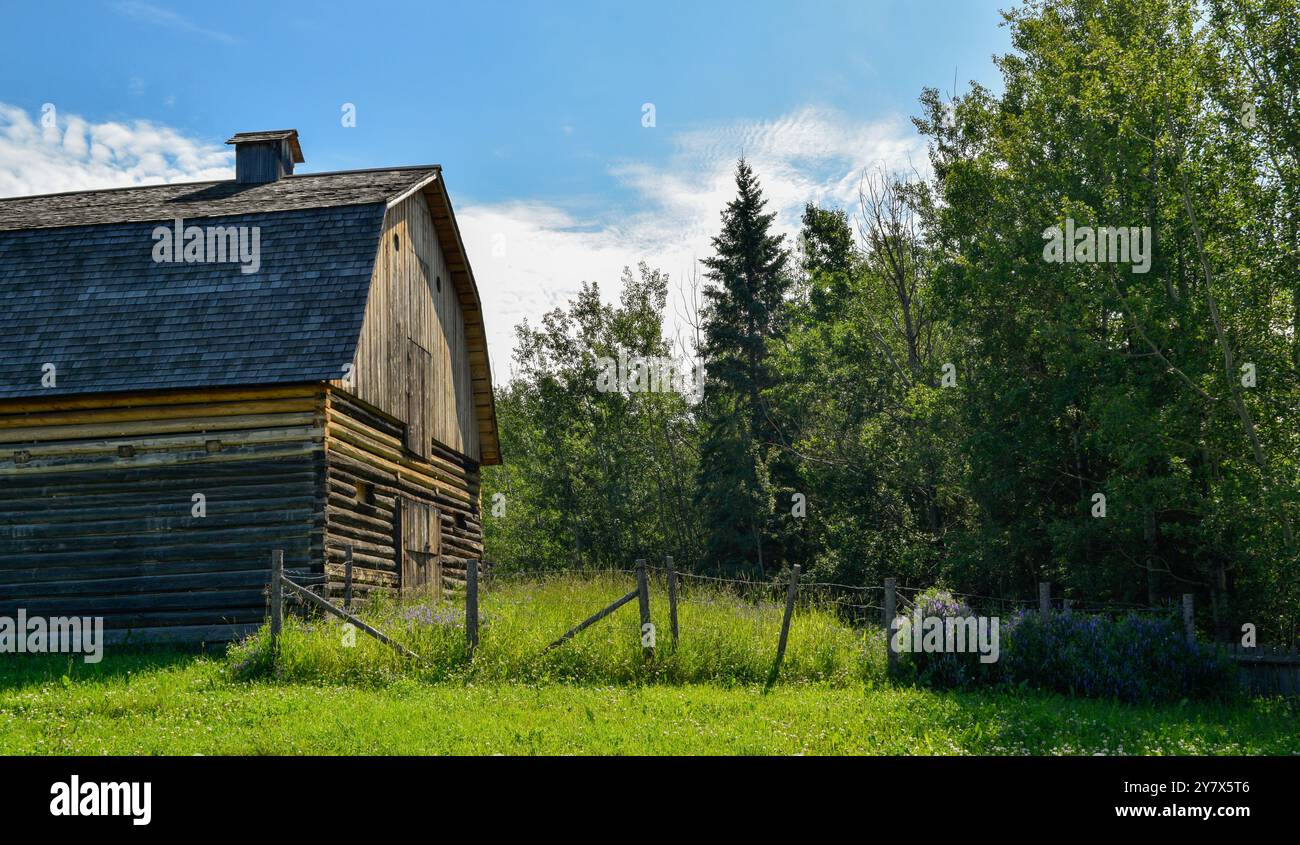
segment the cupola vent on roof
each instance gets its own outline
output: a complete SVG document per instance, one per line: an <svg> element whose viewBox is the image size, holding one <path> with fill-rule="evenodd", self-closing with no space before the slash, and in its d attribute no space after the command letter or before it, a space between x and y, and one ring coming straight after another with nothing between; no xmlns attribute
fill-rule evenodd
<svg viewBox="0 0 1300 845"><path fill-rule="evenodd" d="M296 129L237 133L225 143L236 146L236 182L246 184L274 182L284 176L292 175L294 164L304 162Z"/></svg>

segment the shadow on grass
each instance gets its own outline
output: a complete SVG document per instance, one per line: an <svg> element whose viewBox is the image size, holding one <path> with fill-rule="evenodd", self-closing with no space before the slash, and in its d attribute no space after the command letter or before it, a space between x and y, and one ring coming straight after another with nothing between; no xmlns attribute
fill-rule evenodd
<svg viewBox="0 0 1300 845"><path fill-rule="evenodd" d="M135 645L137 646L106 646L102 658L98 663L86 663L82 654L17 654L11 653L0 655L0 691L7 691L54 682L61 682L65 677L72 683L94 683L112 681L187 665L202 657L221 658L225 651L224 646L191 647Z"/></svg>
<svg viewBox="0 0 1300 845"><path fill-rule="evenodd" d="M1189 701L1141 704L1067 696L1053 693L1005 688L996 690L932 693L931 716L946 725L953 735L959 737L966 753L1027 755L1087 755L1202 754L1291 755L1300 753L1300 732L1296 728L1300 714L1300 699L1279 697L1262 699L1237 698L1223 701Z"/></svg>

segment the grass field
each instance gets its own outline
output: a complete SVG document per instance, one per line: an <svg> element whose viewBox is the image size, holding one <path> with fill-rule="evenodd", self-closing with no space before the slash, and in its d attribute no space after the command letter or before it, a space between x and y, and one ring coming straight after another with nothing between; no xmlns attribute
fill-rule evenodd
<svg viewBox="0 0 1300 845"><path fill-rule="evenodd" d="M0 680L0 752L7 754L1136 754L1300 754L1295 706L1278 700L1232 706L1191 704L1161 708L1144 708L1034 694L955 694L889 687L800 685L777 688L765 696L758 686L724 688L709 684L622 686L397 681L377 688L261 680L233 681L223 660L176 654L108 656L92 673L74 667L75 678L63 679L67 661L37 660Z"/></svg>
<svg viewBox="0 0 1300 845"><path fill-rule="evenodd" d="M6 656L0 663L0 753L15 754L1300 754L1297 703L1283 700L1141 707L1013 690L950 694L895 686L883 682L883 650L822 608L802 608L796 617L781 683L763 693L779 623L779 608L709 591L693 592L682 605L682 644L675 650L667 642L661 594L652 603L661 634L654 668L641 661L635 603L578 636L573 642L543 655L546 642L628 589L624 580L609 578L502 585L485 593L482 643L472 665L464 658L463 629L451 606L374 606L366 615L421 654L418 665L360 634L349 647L339 626L319 621L290 623L274 668L264 638L255 638L222 654L109 650L99 665L63 656Z"/></svg>

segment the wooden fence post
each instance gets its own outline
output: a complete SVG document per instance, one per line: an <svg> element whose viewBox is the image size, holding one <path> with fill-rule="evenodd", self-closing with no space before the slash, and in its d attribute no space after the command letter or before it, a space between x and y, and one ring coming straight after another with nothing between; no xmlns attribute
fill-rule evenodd
<svg viewBox="0 0 1300 845"><path fill-rule="evenodd" d="M467 646L471 657L478 643L478 560L471 559L467 562L466 577L466 601L465 605Z"/></svg>
<svg viewBox="0 0 1300 845"><path fill-rule="evenodd" d="M1072 599L1068 598L1063 598L1062 601L1063 613L1068 615L1071 611L1072 607Z"/></svg>
<svg viewBox="0 0 1300 845"><path fill-rule="evenodd" d="M887 667L889 676L893 677L896 673L898 661L898 655L893 646L893 641L896 613L896 578L884 578L884 617L888 660Z"/></svg>
<svg viewBox="0 0 1300 845"><path fill-rule="evenodd" d="M1194 599L1193 594L1189 593L1183 594L1182 611L1186 638L1188 643L1195 643L1196 639L1194 621Z"/></svg>
<svg viewBox="0 0 1300 845"><path fill-rule="evenodd" d="M792 569L790 579L775 661L766 686L769 689L777 679L787 644L789 627L796 597L801 569L801 565L795 564Z"/></svg>
<svg viewBox="0 0 1300 845"><path fill-rule="evenodd" d="M672 641L675 647L679 638L679 632L676 589L677 585L677 577L673 557L670 555L665 557L668 573L668 593L670 608L670 617Z"/></svg>
<svg viewBox="0 0 1300 845"><path fill-rule="evenodd" d="M641 638L644 658L648 661L653 659L654 653L654 647L646 644L645 638L647 631L646 626L650 624L650 611L648 586L645 559L637 559L636 564L637 587L641 626Z"/></svg>
<svg viewBox="0 0 1300 845"><path fill-rule="evenodd" d="M352 602L353 582L353 547L350 543L346 548L345 557L344 590L344 608L351 609Z"/></svg>
<svg viewBox="0 0 1300 845"><path fill-rule="evenodd" d="M270 587L271 609L270 632L272 655L278 654L279 641L282 629L283 609L283 587L282 583L284 558L284 550L273 550L271 554L271 582Z"/></svg>
<svg viewBox="0 0 1300 845"><path fill-rule="evenodd" d="M1051 608L1051 583L1045 581L1039 583L1039 609L1041 617L1046 620Z"/></svg>

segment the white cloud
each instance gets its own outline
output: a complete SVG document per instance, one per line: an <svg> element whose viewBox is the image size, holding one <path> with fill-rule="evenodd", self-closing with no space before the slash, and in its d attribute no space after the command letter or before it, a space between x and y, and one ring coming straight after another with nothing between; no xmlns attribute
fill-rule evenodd
<svg viewBox="0 0 1300 845"><path fill-rule="evenodd" d="M833 110L806 108L770 121L748 121L679 133L671 138L672 153L663 165L625 159L609 165L611 183L632 195L630 214L614 208L602 213L578 215L559 204L521 199L489 204L457 204L457 215L482 296L494 374L502 383L510 372L515 326L527 317L535 323L545 311L564 305L584 281L598 281L607 300L614 301L622 268L643 261L670 274L674 283L689 276L699 259L711 254L710 238L718 231L721 209L734 195L734 166L742 151L753 166L781 231L795 235L805 202L853 209L862 172L882 164L890 170L925 169L924 144L905 120L857 121ZM225 147L201 143L170 128L146 121L93 123L73 115L61 115L53 126L31 119L24 110L0 102L0 197L144 184L233 179L233 154ZM682 326L670 313L670 333Z"/></svg>
<svg viewBox="0 0 1300 845"><path fill-rule="evenodd" d="M91 123L75 115L61 115L47 103L41 117L34 120L23 109L0 102L0 196L18 196L160 183L233 179L233 154L223 147L204 144L187 137L173 129L146 121Z"/></svg>
<svg viewBox="0 0 1300 845"><path fill-rule="evenodd" d="M674 284L690 275L698 260L711 254L710 238L718 232L721 210L735 195L734 167L742 151L756 172L780 232L796 235L805 202L855 209L859 182L864 171L882 165L890 171L927 170L924 142L902 117L873 122L855 121L832 109L805 108L772 121L749 121L680 133L672 139L673 153L665 165L625 160L609 166L611 177L634 194L636 212L578 217L553 204L522 201L460 205L457 214L482 295L494 373L499 383L510 373L515 326L527 316L531 321L575 295L582 281L598 281L607 300L614 301L622 268L642 260L670 274ZM670 313L670 333L685 332L682 322ZM677 296L673 289L668 309L673 312Z"/></svg>
<svg viewBox="0 0 1300 845"><path fill-rule="evenodd" d="M137 0L123 0L113 5L114 10L124 16L140 22L184 32L201 35L225 44L234 44L237 40L228 33L202 27L191 20L170 10Z"/></svg>

